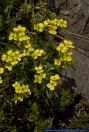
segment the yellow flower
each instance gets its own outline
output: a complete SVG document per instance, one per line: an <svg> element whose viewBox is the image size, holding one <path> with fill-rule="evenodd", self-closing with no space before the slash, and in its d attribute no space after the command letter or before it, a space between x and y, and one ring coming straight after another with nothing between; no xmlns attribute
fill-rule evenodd
<svg viewBox="0 0 89 132"><path fill-rule="evenodd" d="M25 36L25 32L23 31L21 32L19 32L18 37L22 37Z"/></svg>
<svg viewBox="0 0 89 132"><path fill-rule="evenodd" d="M20 24L19 26L18 26L14 28L13 29L13 33L12 31L9 35L9 40L13 40L18 41L20 42L29 40L30 38L30 37L26 35L26 28L21 26Z"/></svg>
<svg viewBox="0 0 89 132"><path fill-rule="evenodd" d="M10 65L5 65L5 68L9 70L10 72L12 70L12 66Z"/></svg>
<svg viewBox="0 0 89 132"><path fill-rule="evenodd" d="M53 35L56 35L57 34L56 29L59 27L57 26L65 28L66 26L67 28L67 21L62 19L55 19L51 20L47 19L48 20L44 20L43 23L39 23L34 25L34 30L36 30L40 32L41 32L46 28L49 33Z"/></svg>
<svg viewBox="0 0 89 132"><path fill-rule="evenodd" d="M67 26L67 22L68 21L64 20L63 25L64 28L68 27Z"/></svg>
<svg viewBox="0 0 89 132"><path fill-rule="evenodd" d="M42 32L43 31L45 26L44 25L43 23L39 23L39 24L34 25L34 30L36 30L40 32Z"/></svg>
<svg viewBox="0 0 89 132"><path fill-rule="evenodd" d="M8 56L7 54L7 60L6 61L7 63L12 61L12 56Z"/></svg>
<svg viewBox="0 0 89 132"><path fill-rule="evenodd" d="M48 32L53 35L56 35L57 33L57 31L53 30L50 29Z"/></svg>
<svg viewBox="0 0 89 132"><path fill-rule="evenodd" d="M44 24L42 23L37 24L40 26L38 27L44 28Z"/></svg>
<svg viewBox="0 0 89 132"><path fill-rule="evenodd" d="M23 53L22 55L17 49L16 51L8 50L6 54L3 54L1 58L3 62L4 60L6 63L5 68L6 68L10 71L11 71L13 66L17 64L18 64L19 60L20 62L22 57L23 57Z"/></svg>
<svg viewBox="0 0 89 132"><path fill-rule="evenodd" d="M50 90L54 90L58 83L58 81L60 78L61 77L57 74L55 74L55 75L50 77L50 83L47 84L47 86Z"/></svg>
<svg viewBox="0 0 89 132"><path fill-rule="evenodd" d="M44 26L48 26L49 22L46 20L42 23L44 23Z"/></svg>
<svg viewBox="0 0 89 132"><path fill-rule="evenodd" d="M26 27L21 27L23 26L19 25L14 29L13 30L18 30L15 32L22 31L20 32L25 32L26 31ZM16 28L17 28L18 29L16 29Z"/></svg>
<svg viewBox="0 0 89 132"><path fill-rule="evenodd" d="M9 40L13 40L14 36L13 32L12 31L9 35Z"/></svg>
<svg viewBox="0 0 89 132"><path fill-rule="evenodd" d="M62 19L59 19L60 23L60 25L58 26L65 28L67 27L67 21Z"/></svg>
<svg viewBox="0 0 89 132"><path fill-rule="evenodd" d="M61 60L59 59L55 59L54 62L54 64L60 66L61 64Z"/></svg>
<svg viewBox="0 0 89 132"><path fill-rule="evenodd" d="M1 77L0 75L0 84L4 83L3 82L2 78Z"/></svg>
<svg viewBox="0 0 89 132"><path fill-rule="evenodd" d="M69 61L67 62L72 61L72 57L70 56L64 56L63 59L65 61Z"/></svg>
<svg viewBox="0 0 89 132"><path fill-rule="evenodd" d="M57 81L55 80L50 80L50 82L53 86L57 86Z"/></svg>
<svg viewBox="0 0 89 132"><path fill-rule="evenodd" d="M43 78L42 79L46 77L46 73L42 73L39 75Z"/></svg>
<svg viewBox="0 0 89 132"><path fill-rule="evenodd" d="M42 77L41 76L36 74L35 76L34 74L35 80L34 78L34 83L42 83Z"/></svg>
<svg viewBox="0 0 89 132"><path fill-rule="evenodd" d="M61 49L61 52L64 53L68 51L68 48L67 47L63 47L63 49Z"/></svg>
<svg viewBox="0 0 89 132"><path fill-rule="evenodd" d="M26 41L30 40L30 37L26 35L24 37L23 35L23 40Z"/></svg>
<svg viewBox="0 0 89 132"><path fill-rule="evenodd" d="M18 62L16 59L15 61L11 62L12 67L13 66L19 63Z"/></svg>
<svg viewBox="0 0 89 132"><path fill-rule="evenodd" d="M25 93L29 93L27 94L31 95L31 90L30 92L29 85L28 84L24 85L23 83L22 88L22 92Z"/></svg>
<svg viewBox="0 0 89 132"><path fill-rule="evenodd" d="M35 69L37 74L34 75L35 79L34 78L34 83L42 83L42 80L46 77L46 73L44 73L42 65L41 65L37 67L35 67Z"/></svg>
<svg viewBox="0 0 89 132"><path fill-rule="evenodd" d="M69 48L74 48L73 43L72 41L68 40L63 39L65 40L63 41L65 45Z"/></svg>
<svg viewBox="0 0 89 132"><path fill-rule="evenodd" d="M40 65L41 66L35 67L35 69L37 72L38 73L42 73L43 72L42 68L44 68Z"/></svg>
<svg viewBox="0 0 89 132"><path fill-rule="evenodd" d="M38 50L39 53L38 56L42 56L43 53L44 55L44 50L40 49L42 50Z"/></svg>
<svg viewBox="0 0 89 132"><path fill-rule="evenodd" d="M56 27L55 25L50 28L56 31L57 27L57 25Z"/></svg>
<svg viewBox="0 0 89 132"><path fill-rule="evenodd" d="M59 46L57 46L56 50L61 52L64 53L68 51L68 48L62 43L60 43Z"/></svg>
<svg viewBox="0 0 89 132"><path fill-rule="evenodd" d="M43 23L45 27L49 25L51 21L48 19L46 21L45 19Z"/></svg>
<svg viewBox="0 0 89 132"><path fill-rule="evenodd" d="M54 62L55 65L60 65L61 63L62 68L67 67L72 64L73 64L73 57L72 59L73 52L70 50L74 48L73 43L72 41L64 39L62 43L58 44L60 45L56 47L56 50L59 51L60 56L59 59L55 59Z"/></svg>
<svg viewBox="0 0 89 132"><path fill-rule="evenodd" d="M36 74L34 75L35 79L34 78L34 83L42 83L42 80L46 77L46 73L39 73L41 74Z"/></svg>
<svg viewBox="0 0 89 132"><path fill-rule="evenodd" d="M44 50L37 49L33 51L35 52L32 53L32 57L35 59L36 59L41 56L42 56L42 55L44 52Z"/></svg>
<svg viewBox="0 0 89 132"><path fill-rule="evenodd" d="M57 25L58 21L59 20L55 18L55 19L50 22L52 24Z"/></svg>
<svg viewBox="0 0 89 132"><path fill-rule="evenodd" d="M23 41L23 36L18 38L20 42Z"/></svg>
<svg viewBox="0 0 89 132"><path fill-rule="evenodd" d="M60 43L56 48L57 51L59 51L64 47L64 43ZM61 45L61 46L60 47L60 45Z"/></svg>
<svg viewBox="0 0 89 132"><path fill-rule="evenodd" d="M47 86L50 90L55 90L55 86L51 83L48 83Z"/></svg>
<svg viewBox="0 0 89 132"><path fill-rule="evenodd" d="M20 86L16 87L15 88L15 93L17 93L21 94L22 92L22 87Z"/></svg>
<svg viewBox="0 0 89 132"><path fill-rule="evenodd" d="M22 102L23 101L23 97L19 96L17 98L18 101Z"/></svg>
<svg viewBox="0 0 89 132"><path fill-rule="evenodd" d="M5 61L7 59L7 55L6 54L2 54L1 59L3 61Z"/></svg>
<svg viewBox="0 0 89 132"><path fill-rule="evenodd" d="M50 80L59 80L60 78L61 77L57 74L55 74L55 75L50 77Z"/></svg>
<svg viewBox="0 0 89 132"><path fill-rule="evenodd" d="M14 28L13 29L14 32L18 32L20 30L16 27Z"/></svg>
<svg viewBox="0 0 89 132"><path fill-rule="evenodd" d="M60 26L60 20L57 21L57 26Z"/></svg>
<svg viewBox="0 0 89 132"><path fill-rule="evenodd" d="M0 74L4 73L4 68L2 67L0 67Z"/></svg>
<svg viewBox="0 0 89 132"><path fill-rule="evenodd" d="M31 96L31 92L29 88L29 85L27 83L26 85L24 84L21 85L20 83L16 81L13 85L12 83L12 85L15 90L15 95L14 99L16 102L19 101L23 101L23 98L27 98L30 94Z"/></svg>
<svg viewBox="0 0 89 132"><path fill-rule="evenodd" d="M29 51L25 49L26 50L23 50L22 56L24 57L25 56L29 56Z"/></svg>
<svg viewBox="0 0 89 132"><path fill-rule="evenodd" d="M27 49L31 47L31 44L29 43L27 43L23 46Z"/></svg>
<svg viewBox="0 0 89 132"><path fill-rule="evenodd" d="M34 51L34 48L33 47L29 47L28 50L29 54Z"/></svg>
<svg viewBox="0 0 89 132"><path fill-rule="evenodd" d="M31 40L30 39L30 37L26 35L22 36L19 36L18 39L20 42L25 41Z"/></svg>
<svg viewBox="0 0 89 132"><path fill-rule="evenodd" d="M23 97L21 95L17 95L17 93L14 97L14 100L16 104L18 101L22 102L23 101Z"/></svg>
<svg viewBox="0 0 89 132"><path fill-rule="evenodd" d="M20 87L20 83L16 81L14 84L11 85L15 88L16 87Z"/></svg>
<svg viewBox="0 0 89 132"><path fill-rule="evenodd" d="M8 55L12 55L12 50L8 50L7 53Z"/></svg>

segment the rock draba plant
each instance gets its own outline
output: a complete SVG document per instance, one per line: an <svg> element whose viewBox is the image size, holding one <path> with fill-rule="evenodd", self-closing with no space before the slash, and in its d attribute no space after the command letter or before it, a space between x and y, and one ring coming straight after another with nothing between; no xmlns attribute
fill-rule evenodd
<svg viewBox="0 0 89 132"><path fill-rule="evenodd" d="M0 123L1 131L12 131L12 129L19 131L25 131L29 127L28 131L41 132L45 128L53 127L52 122L55 117L56 113L61 111L65 109L68 104L70 104L73 99L73 95L71 94L71 90L65 84L64 86L65 81L69 81L62 75L62 71L64 71L68 68L72 66L73 62L73 48L74 50L73 42L65 39L58 35L59 34L58 29L67 27L67 21L59 18L53 13L43 7L47 7L42 0L41 0L42 8L38 1L34 6L33 2L26 3L27 5L23 3L21 7L15 13L12 6L11 12L18 15L16 16L21 16L20 20L16 19L10 19L10 21L15 20L14 23L10 22L9 26L9 30L5 30L5 37L1 32L0 37L1 39L0 60L0 105L2 106L0 110ZM16 7L21 5L17 4Z"/></svg>
<svg viewBox="0 0 89 132"><path fill-rule="evenodd" d="M40 99L38 98L42 96L39 94L43 94L45 93L49 100L49 95L52 94L50 99L51 99L53 95L53 90L54 92L54 97L57 92L56 90L61 88L60 83L62 84L62 80L60 74L60 69L62 70L66 68L67 68L73 64L73 59L72 55L73 55L72 49L74 48L73 43L69 40L64 39L63 41L59 42L59 43L55 41L56 44L52 52L52 56L48 52L50 44L47 48L45 44L45 48L39 47L40 48L35 47L34 42L34 40L36 35L39 36L40 34L36 32L47 32L52 35L54 36L57 35L57 29L59 26L65 28L67 23L66 21L61 19L57 20L58 19L50 20L49 19L44 21L43 22L43 23L34 24L33 35L34 34L35 34L34 38L30 37L27 33L27 28L20 25L19 25L16 27L14 27L12 32L10 32L9 37L9 41L11 41L16 47L16 49L10 49L5 51L7 52L3 52L1 56L1 60L3 64L3 68L1 65L0 70L0 83L1 87L3 85L3 81L4 73L6 70L11 74L14 73L15 75L15 77L12 82L11 86L13 90L13 95L11 100L13 105L14 101L17 105L19 101L20 102L23 102L27 97L28 101L32 95L35 98ZM25 75L25 72L29 72L23 68L23 79L18 78L18 75L20 71L18 70L17 77L14 69L16 69L21 65L19 64L24 64L26 68L26 66L25 63L29 63L29 69L30 73L28 73L32 75L32 78ZM30 80L31 78L31 83L30 85L30 81L28 81L28 79ZM54 55L53 54L55 51L56 56ZM29 57L30 62L30 64L28 60ZM31 64L31 68L30 70L30 66ZM35 30L37 31L35 32L34 29ZM2 76L3 74L3 78Z"/></svg>
<svg viewBox="0 0 89 132"><path fill-rule="evenodd" d="M46 56L47 52L43 49L37 49L33 48L32 44L30 39L31 39L26 33L26 28L20 25L16 27L14 27L12 32L10 32L9 36L9 40L14 42L20 48L18 49L13 51L12 49L8 50L7 52L2 54L1 59L4 62L4 68L3 67L0 68L0 73L1 75L4 71L4 69L5 68L12 72L14 66L21 62L22 58L25 57L30 56L33 60L34 65L33 66L34 73L33 86L34 88L34 84L39 84L43 83L44 88L49 88L51 91L56 89L57 86L61 79L60 75L52 73L51 71L50 75L52 76L49 76L47 72L45 72L45 70L44 65L46 66L46 62L44 62L45 64L41 64L41 62L38 62L38 58L40 61L40 57L42 57ZM58 52L58 59L53 60L54 64L52 65L56 65L60 67L57 68L65 68L71 65L73 61L72 57L72 53L71 49L74 48L73 44L71 41L67 40L63 40L63 42L59 43L60 44L56 47L55 48L56 52ZM35 23L34 28L36 31L43 32L47 27L47 32L48 30L49 34L56 35L57 33L57 26L64 27L64 29L67 25L67 23L66 21L62 19L60 19L48 20L50 19L46 20L42 23L36 24ZM21 83L16 81L18 81L17 79L13 85L12 85L15 90L15 98L14 96L15 102L19 101L23 101L23 98L28 97L31 93L28 84L19 84ZM46 83L50 77L50 81L50 82L46 84ZM39 65L40 66L35 66L36 64L37 62ZM1 83L3 82L1 78ZM50 69L50 67L47 68ZM44 83L43 81L44 79ZM55 71L55 68L54 69Z"/></svg>

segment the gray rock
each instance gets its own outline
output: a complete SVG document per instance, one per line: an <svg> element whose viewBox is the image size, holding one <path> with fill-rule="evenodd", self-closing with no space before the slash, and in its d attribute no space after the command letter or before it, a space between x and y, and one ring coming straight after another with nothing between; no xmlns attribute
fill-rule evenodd
<svg viewBox="0 0 89 132"><path fill-rule="evenodd" d="M61 17L68 20L68 28L64 30L61 30L60 33L67 39L69 39L73 41L75 46L76 46L77 50L75 53L74 57L75 61L75 65L74 66L76 70L75 70L72 68L68 69L67 72L67 76L70 78L74 78L74 79L76 83L77 87L73 87L75 91L75 93L81 93L84 98L88 100L87 101L89 100L89 50L89 37L88 39L89 33L89 0L48 0L50 5L50 9L55 9L59 10L59 13L60 17ZM83 35L85 37L83 37L79 35Z"/></svg>
<svg viewBox="0 0 89 132"><path fill-rule="evenodd" d="M77 87L74 87L75 92L77 93L81 93L83 97L87 99L88 102L89 98L89 50L89 38L84 37L80 36L79 35L79 34L85 36L89 37L89 0L68 0L67 3L67 8L65 8L65 5L62 11L62 9L61 8L60 14L62 18L66 18L68 21L68 28L64 30L61 30L61 34L67 38L65 39L69 39L73 41L75 46L79 46L81 48L76 47L78 51L76 51L74 57L75 61L75 65L74 66L76 70L75 70L72 68L68 69L67 74L68 77L73 78L74 78L76 83ZM67 16L65 13L63 15L63 11L64 11L70 12L69 13ZM84 49L86 50L83 50Z"/></svg>

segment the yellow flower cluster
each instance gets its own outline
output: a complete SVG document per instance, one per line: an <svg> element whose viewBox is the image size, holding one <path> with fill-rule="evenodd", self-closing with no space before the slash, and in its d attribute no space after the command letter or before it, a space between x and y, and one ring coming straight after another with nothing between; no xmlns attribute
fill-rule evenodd
<svg viewBox="0 0 89 132"><path fill-rule="evenodd" d="M54 74L56 75L50 77L50 83L47 84L47 87L51 90L55 90L56 85L57 87L58 81L59 79L60 81L60 76L58 74Z"/></svg>
<svg viewBox="0 0 89 132"><path fill-rule="evenodd" d="M36 59L44 54L44 50L40 49L36 49L36 51L32 46L30 42L30 37L26 35L26 28L21 26L21 25L18 26L14 28L13 27L13 32L11 32L9 36L9 40L11 40L18 41L18 45L20 41L20 46L22 43L22 47L24 46L21 51L17 50L15 51L11 50L11 49L6 52L7 53L2 54L2 58L1 56L2 61L6 62L5 67L7 69L10 71L12 70L13 66L14 66L20 62L22 57L28 56L32 56L35 60Z"/></svg>
<svg viewBox="0 0 89 132"><path fill-rule="evenodd" d="M39 23L34 25L34 30L36 30L40 32L42 32L44 30L45 26L43 23Z"/></svg>
<svg viewBox="0 0 89 132"><path fill-rule="evenodd" d="M55 19L51 21L51 24L55 25L62 28L66 28L67 26L67 21L62 19Z"/></svg>
<svg viewBox="0 0 89 132"><path fill-rule="evenodd" d="M19 61L20 63L22 55L18 50L14 51L10 49L11 50L8 50L6 54L2 54L1 58L2 60L2 61L6 62L5 68L9 70L10 72L12 70L13 66L16 66L14 65L18 64Z"/></svg>
<svg viewBox="0 0 89 132"><path fill-rule="evenodd" d="M20 41L20 42L29 40L30 38L31 37L27 36L25 32L26 32L26 28L21 26L21 25L16 26L18 27L13 28L13 33L12 31L9 35L9 40L11 40Z"/></svg>
<svg viewBox="0 0 89 132"><path fill-rule="evenodd" d="M34 82L35 83L42 83L42 80L46 77L46 73L44 73L43 68L41 65L37 67L35 67L36 73L34 76L35 77Z"/></svg>
<svg viewBox="0 0 89 132"><path fill-rule="evenodd" d="M72 64L73 60L72 56L73 54L71 50L71 49L75 48L74 47L72 42L68 40L65 40L61 43L58 44L60 45L56 47L56 49L59 53L60 55L59 59L55 59L54 62L55 66L56 65L62 66L61 65L65 68L70 65Z"/></svg>
<svg viewBox="0 0 89 132"><path fill-rule="evenodd" d="M4 72L4 68L2 67L0 67L0 84L2 84L3 83L2 76L1 76Z"/></svg>
<svg viewBox="0 0 89 132"><path fill-rule="evenodd" d="M23 56L27 56L28 55L33 51L34 51L34 50L31 45L30 41L30 37L27 35L26 34L26 27L23 27L20 25L14 28L13 29L13 33L12 31L9 35L9 40L11 40L18 41L18 45L21 45L21 43L23 47L24 46Z"/></svg>
<svg viewBox="0 0 89 132"><path fill-rule="evenodd" d="M44 53L44 51L39 49L34 50L34 49L31 44L30 42L30 38L27 34L26 36L26 27L23 27L20 25L18 26L14 28L13 27L13 32L11 32L9 36L9 40L14 40L19 42L17 43L21 45L21 43L23 47L24 45L24 48L22 52L23 52L22 55L23 56L29 56L29 55L33 57L35 59L36 59Z"/></svg>
<svg viewBox="0 0 89 132"><path fill-rule="evenodd" d="M32 57L35 59L36 59L44 54L45 54L44 50L40 49L38 49L34 50L34 52L32 53Z"/></svg>
<svg viewBox="0 0 89 132"><path fill-rule="evenodd" d="M67 27L67 21L62 19L56 19L52 20L46 19L48 20L43 21L43 23L39 23L34 25L34 30L36 30L40 32L41 32L45 29L47 29L47 30L50 34L55 35L57 34L57 31L56 31L58 27L65 28Z"/></svg>
<svg viewBox="0 0 89 132"><path fill-rule="evenodd" d="M19 101L23 101L23 98L27 98L30 94L31 96L31 92L29 88L29 85L25 84L27 85L22 84L22 85L18 82L17 81L13 84L12 85L15 90L15 97L14 97L16 104L18 100Z"/></svg>
<svg viewBox="0 0 89 132"><path fill-rule="evenodd" d="M34 49L30 43L29 42L25 43L24 47L26 48L23 50L22 56L31 56L34 50Z"/></svg>

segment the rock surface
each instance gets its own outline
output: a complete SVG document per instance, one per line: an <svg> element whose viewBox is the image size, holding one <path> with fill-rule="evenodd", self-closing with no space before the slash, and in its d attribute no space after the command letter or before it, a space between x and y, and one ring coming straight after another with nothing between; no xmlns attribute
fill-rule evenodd
<svg viewBox="0 0 89 132"><path fill-rule="evenodd" d="M69 22L68 29L66 29L66 31L70 31L75 34L68 33L68 32L66 33L62 31L62 34L67 38L71 39L74 43L78 51L75 52L75 57L74 55L75 61L75 66L74 66L76 70L72 69L69 69L67 73L68 76L75 79L75 80L77 87L76 86L75 90L77 93L81 93L83 97L87 99L88 102L89 98L89 50L89 37L88 39L89 33L89 0L68 0L67 5L68 6L64 10L69 12L69 14L68 16L64 15L60 12L63 17L67 18ZM85 37L79 36L79 34L85 36L87 36L87 38Z"/></svg>
<svg viewBox="0 0 89 132"><path fill-rule="evenodd" d="M88 100L87 101L89 100L89 37L88 39L89 35L89 0L55 0L55 6L57 9L58 10L59 8L59 13L61 17L67 19L68 21L68 28L64 30L61 30L61 34L67 38L73 41L75 46L76 46L77 51L76 51L74 56L75 60L75 66L74 64L75 70L72 68L71 68L68 70L67 75L69 77L75 79L76 85L78 87L74 87L76 93L81 93L84 98ZM82 35L84 36L79 36Z"/></svg>

